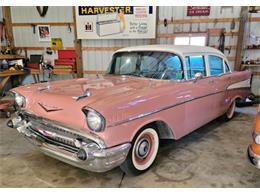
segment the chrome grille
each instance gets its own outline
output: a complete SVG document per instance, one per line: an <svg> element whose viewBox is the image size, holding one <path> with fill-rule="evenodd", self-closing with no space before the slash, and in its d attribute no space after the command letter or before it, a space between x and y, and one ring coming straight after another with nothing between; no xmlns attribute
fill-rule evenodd
<svg viewBox="0 0 260 195"><path fill-rule="evenodd" d="M26 121L30 122L30 130L36 132L41 135L41 137L46 139L55 141L64 145L75 148L75 149L78 147L76 147L74 142L76 139L86 143L93 143L93 141L84 137L83 136L73 132L66 130L66 128L63 128L57 125L48 123L41 119L26 113L23 113L22 116Z"/></svg>

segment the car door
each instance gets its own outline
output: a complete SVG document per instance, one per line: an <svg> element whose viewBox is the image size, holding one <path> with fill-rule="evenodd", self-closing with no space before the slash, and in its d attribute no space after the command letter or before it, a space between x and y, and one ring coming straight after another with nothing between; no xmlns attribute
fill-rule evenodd
<svg viewBox="0 0 260 195"><path fill-rule="evenodd" d="M212 89L213 87L215 92L214 96L213 109L213 118L216 118L225 112L228 105L229 101L227 98L227 92L226 90L231 78L229 72L229 68L227 65L228 69L226 73L226 64L224 63L224 59L220 56L212 54L213 55L208 55L208 58L209 75L211 85Z"/></svg>
<svg viewBox="0 0 260 195"><path fill-rule="evenodd" d="M185 58L185 68L186 80L184 88L186 89L185 100L186 102L184 107L185 111L184 122L185 120L184 130L186 134L196 129L209 122L213 118L212 111L213 107L212 103L213 101L212 96L214 93L214 88L212 88L211 81L207 74L206 59L204 55L187 55ZM195 74L199 72L201 73L203 77L201 79L195 80Z"/></svg>

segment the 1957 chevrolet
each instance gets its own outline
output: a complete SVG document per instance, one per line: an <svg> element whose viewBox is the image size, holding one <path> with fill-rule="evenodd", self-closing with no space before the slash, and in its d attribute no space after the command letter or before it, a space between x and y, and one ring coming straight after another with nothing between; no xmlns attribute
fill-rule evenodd
<svg viewBox="0 0 260 195"><path fill-rule="evenodd" d="M228 120L233 117L236 101L242 101L250 94L251 76L250 71L232 72L225 56L219 51L211 47L191 46L149 45L125 48L116 51L105 75L98 75L86 78L41 83L18 87L12 90L15 95L15 99L20 108L15 117L8 122L8 126L15 128L42 151L48 155L75 166L94 172L103 172L118 166L126 173L137 175L149 169L155 160L158 151L160 139L179 139L221 115Z"/></svg>

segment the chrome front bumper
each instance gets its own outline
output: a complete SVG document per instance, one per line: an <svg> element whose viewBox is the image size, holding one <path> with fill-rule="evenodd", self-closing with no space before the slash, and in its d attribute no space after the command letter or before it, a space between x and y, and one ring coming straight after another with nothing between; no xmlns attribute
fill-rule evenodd
<svg viewBox="0 0 260 195"><path fill-rule="evenodd" d="M248 157L251 163L255 166L256 166L256 168L260 169L260 156L256 154L252 151L251 147L249 145L248 150Z"/></svg>
<svg viewBox="0 0 260 195"><path fill-rule="evenodd" d="M16 117L11 120L13 128L17 129L19 133L23 134L25 138L47 155L77 167L87 170L95 172L104 172L112 169L122 164L125 160L131 146L131 144L129 143L122 144L111 148L107 148L102 140L95 135L85 133L83 134L78 132L73 129L66 126L61 125L56 122L40 118L32 114L21 112Z"/></svg>

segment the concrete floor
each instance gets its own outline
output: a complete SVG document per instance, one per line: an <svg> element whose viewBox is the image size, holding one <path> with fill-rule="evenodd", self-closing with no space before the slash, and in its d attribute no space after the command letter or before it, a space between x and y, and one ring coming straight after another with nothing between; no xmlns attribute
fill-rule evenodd
<svg viewBox="0 0 260 195"><path fill-rule="evenodd" d="M216 120L199 129L178 141L165 140L162 144L156 162L149 171L144 174L137 177L133 177L125 176L118 167L111 171L104 173L93 173L73 167L64 163L46 156L38 151L14 130L7 128L5 124L7 120L3 118L0 119L0 153L1 157L0 168L1 187L260 187L260 171L253 167L247 159L247 147L251 141L251 135L256 107L250 107L246 108L238 109L236 115L231 121L227 122Z"/></svg>

